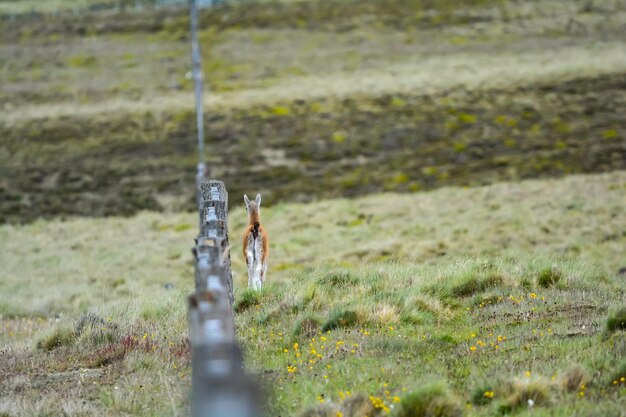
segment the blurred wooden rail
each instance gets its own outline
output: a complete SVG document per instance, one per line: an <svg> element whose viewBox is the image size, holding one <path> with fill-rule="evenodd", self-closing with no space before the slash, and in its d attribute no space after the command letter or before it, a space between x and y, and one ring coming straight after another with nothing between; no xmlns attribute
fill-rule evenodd
<svg viewBox="0 0 626 417"><path fill-rule="evenodd" d="M195 262L195 292L188 297L192 359L192 417L260 417L260 393L257 383L248 375L243 372L241 352L236 342L233 309L233 286L229 252L227 219L228 205L228 196L223 182L213 180L197 182L197 199L199 211L199 227L200 233L192 250Z"/></svg>

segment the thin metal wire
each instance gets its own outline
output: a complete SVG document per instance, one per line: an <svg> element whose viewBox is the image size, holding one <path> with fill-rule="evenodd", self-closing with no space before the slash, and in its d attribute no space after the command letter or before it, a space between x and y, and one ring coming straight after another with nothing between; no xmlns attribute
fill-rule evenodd
<svg viewBox="0 0 626 417"><path fill-rule="evenodd" d="M204 131L203 98L202 99L203 87L203 76L202 72L200 51L197 34L198 20L198 9L196 0L189 0L190 10L190 24L192 55L192 75L194 80L195 90L196 119L197 123L198 147L198 166L197 179L200 180L204 177L205 171L205 154Z"/></svg>

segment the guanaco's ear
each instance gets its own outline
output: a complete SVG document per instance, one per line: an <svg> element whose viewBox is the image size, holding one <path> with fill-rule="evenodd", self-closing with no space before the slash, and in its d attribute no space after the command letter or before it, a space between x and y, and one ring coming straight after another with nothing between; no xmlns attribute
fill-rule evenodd
<svg viewBox="0 0 626 417"><path fill-rule="evenodd" d="M249 206L250 202L250 201L246 194L244 194L244 201L246 205L246 207Z"/></svg>
<svg viewBox="0 0 626 417"><path fill-rule="evenodd" d="M257 206L260 206L261 202L261 195L259 194L258 193L255 200L257 204Z"/></svg>

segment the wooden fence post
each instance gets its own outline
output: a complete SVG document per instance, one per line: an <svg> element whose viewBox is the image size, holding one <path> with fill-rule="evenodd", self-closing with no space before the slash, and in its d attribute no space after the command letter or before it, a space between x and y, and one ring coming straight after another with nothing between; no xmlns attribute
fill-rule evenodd
<svg viewBox="0 0 626 417"><path fill-rule="evenodd" d="M228 196L223 182L210 180L197 182L197 199L199 211L200 234L192 251L195 262L195 283L196 291L188 297L189 319L191 328L192 368L192 417L260 417L260 392L258 383L243 372L241 352L236 342L233 309L233 286L228 239L227 209Z"/></svg>
<svg viewBox="0 0 626 417"><path fill-rule="evenodd" d="M228 278L227 285L228 296L232 305L234 302L234 295L228 233L228 194L223 181L209 180L199 183L199 191L200 232L202 236L209 236L214 235L217 237L221 232L224 239L222 243L223 255L223 265L225 273Z"/></svg>

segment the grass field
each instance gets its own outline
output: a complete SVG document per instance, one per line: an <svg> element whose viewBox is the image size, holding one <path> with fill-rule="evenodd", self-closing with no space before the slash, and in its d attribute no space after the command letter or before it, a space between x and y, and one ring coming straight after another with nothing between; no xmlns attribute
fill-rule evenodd
<svg viewBox="0 0 626 417"><path fill-rule="evenodd" d="M462 0L285 0L221 6L202 11L200 35L206 79L206 141L211 177L224 180L231 196L230 221L237 330L247 366L267 388L267 416L347 417L382 416L626 416L626 117L626 2L622 0ZM198 230L193 186L197 156L189 63L188 17L186 9L155 9L95 10L113 0L0 1L0 416L183 416L189 414L190 367L186 298L193 286L192 244ZM270 281L261 293L248 292L239 236L245 226L242 193L263 193L263 222L271 237Z"/></svg>
<svg viewBox="0 0 626 417"><path fill-rule="evenodd" d="M510 409L525 415L620 415L623 411L626 337L623 321L608 331L608 318L625 307L626 277L617 271L623 267L626 174L617 173L509 183L471 189L449 188L418 194L386 194L350 200L331 200L308 204L279 204L263 211L263 220L272 236L272 257L268 286L260 293L244 292L246 277L238 239L232 237L238 334L244 348L248 369L255 372L271 390L268 415L294 415L312 406L344 407L344 415L367 415L345 410L363 397L366 409L375 403L395 414L412 391L430 389L454 411L443 415L494 415ZM2 313L0 411L8 415L56 415L62 410L69 415L185 415L188 406L189 372L185 296L193 287L190 247L196 228L196 215L143 213L131 218L53 220L0 228L2 276L0 306ZM245 213L240 207L231 212L231 231L243 230ZM449 387L442 394L435 382ZM527 399L536 401L530 410Z"/></svg>

